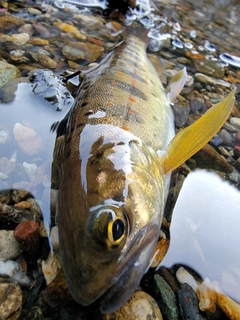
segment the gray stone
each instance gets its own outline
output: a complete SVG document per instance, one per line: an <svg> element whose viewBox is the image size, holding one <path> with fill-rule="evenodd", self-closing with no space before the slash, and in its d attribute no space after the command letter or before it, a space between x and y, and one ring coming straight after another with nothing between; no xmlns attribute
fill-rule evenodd
<svg viewBox="0 0 240 320"><path fill-rule="evenodd" d="M180 317L178 305L176 297L173 291L169 285L160 275L156 274L155 276L154 274L154 283L155 291L154 296L156 301L161 309L162 314L164 319L167 320L180 320Z"/></svg>

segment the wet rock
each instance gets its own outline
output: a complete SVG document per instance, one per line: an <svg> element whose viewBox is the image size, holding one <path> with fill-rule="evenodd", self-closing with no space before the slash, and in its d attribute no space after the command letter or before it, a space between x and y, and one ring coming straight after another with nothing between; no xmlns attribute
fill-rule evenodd
<svg viewBox="0 0 240 320"><path fill-rule="evenodd" d="M207 75L211 76L215 78L223 78L224 76L224 69L221 63L217 62L218 61L207 60L203 59L205 60L194 59L193 61L197 72L203 73Z"/></svg>
<svg viewBox="0 0 240 320"><path fill-rule="evenodd" d="M20 203L19 202L27 199L30 195L29 191L25 190L13 190L12 196L12 200L16 203Z"/></svg>
<svg viewBox="0 0 240 320"><path fill-rule="evenodd" d="M179 305L180 307L180 312L182 319L187 320L200 320L207 319L201 315L198 306L198 301L197 296L195 292L191 287L191 286L186 283L182 284L181 284L179 289L177 293Z"/></svg>
<svg viewBox="0 0 240 320"><path fill-rule="evenodd" d="M22 201L16 204L15 205L16 208L25 209L26 210L30 209L31 205L28 201Z"/></svg>
<svg viewBox="0 0 240 320"><path fill-rule="evenodd" d="M201 98L194 98L196 99L192 99L190 102L191 109L193 113L201 113L201 114L205 112L207 110L204 100Z"/></svg>
<svg viewBox="0 0 240 320"><path fill-rule="evenodd" d="M23 45L29 41L30 37L28 33L21 33L19 34L14 34L10 36L10 42L11 40L14 44L19 46Z"/></svg>
<svg viewBox="0 0 240 320"><path fill-rule="evenodd" d="M18 319L21 314L22 305L22 301L23 299L21 289L19 285L18 284L8 283L0 283L0 298L1 296L0 313L1 319L9 319L13 320Z"/></svg>
<svg viewBox="0 0 240 320"><path fill-rule="evenodd" d="M29 9L28 7L28 12L33 15L40 15L43 13L41 11L35 8L31 7Z"/></svg>
<svg viewBox="0 0 240 320"><path fill-rule="evenodd" d="M233 171L233 167L220 155L219 154L211 145L208 144L205 146L198 152L192 158L196 161L197 167L205 169L211 169L227 173L231 173Z"/></svg>
<svg viewBox="0 0 240 320"><path fill-rule="evenodd" d="M165 256L168 250L170 243L171 242L167 239L162 238L157 244L152 255L155 258L152 261L151 266L152 268L156 268L158 266Z"/></svg>
<svg viewBox="0 0 240 320"><path fill-rule="evenodd" d="M8 63L4 61L0 61L0 87L1 87L5 84L16 78L20 77L21 75L20 70L16 67L15 66Z"/></svg>
<svg viewBox="0 0 240 320"><path fill-rule="evenodd" d="M17 241L21 246L24 251L28 251L34 253L35 253L39 251L40 239L39 228L39 224L36 222L32 220L27 220L29 221L24 221L19 224L14 231L14 236Z"/></svg>
<svg viewBox="0 0 240 320"><path fill-rule="evenodd" d="M222 129L219 134L220 137L222 141L225 146L232 146L233 144L233 140L232 136L226 129Z"/></svg>
<svg viewBox="0 0 240 320"><path fill-rule="evenodd" d="M13 259L19 256L21 252L20 246L19 244L14 237L13 232L14 231L8 230L0 230L0 260L4 260L4 261Z"/></svg>
<svg viewBox="0 0 240 320"><path fill-rule="evenodd" d="M220 79L216 79L208 76L201 73L196 73L195 75L195 79L203 83L215 85L213 86L219 86L217 85L229 88L231 87L231 85L230 83Z"/></svg>
<svg viewBox="0 0 240 320"><path fill-rule="evenodd" d="M85 40L87 38L86 35L82 34L78 29L78 28L72 25L66 23L60 22L55 22L54 25L55 26L60 30L67 33L74 35L77 39L81 40Z"/></svg>
<svg viewBox="0 0 240 320"><path fill-rule="evenodd" d="M39 153L45 149L41 136L33 129L22 125L23 124L17 123L14 125L13 132L14 136L18 143L21 149L26 153L30 155L34 155Z"/></svg>
<svg viewBox="0 0 240 320"><path fill-rule="evenodd" d="M47 259L43 261L42 262L42 270L47 283L49 285L56 277L60 268L60 264L56 255L52 253L50 253Z"/></svg>
<svg viewBox="0 0 240 320"><path fill-rule="evenodd" d="M133 320L139 319L137 320L146 320L151 319L162 320L163 318L161 314L160 310L155 300L150 296L146 293L142 291L136 291L125 305L115 312L113 313L103 315L103 320L120 320L124 319Z"/></svg>
<svg viewBox="0 0 240 320"><path fill-rule="evenodd" d="M234 117L233 116L230 120L230 124L238 131L240 131L240 118Z"/></svg>
<svg viewBox="0 0 240 320"><path fill-rule="evenodd" d="M20 26L24 25L24 20L15 16L10 16L10 15L8 16L0 16L0 30L8 30L12 28L20 27Z"/></svg>
<svg viewBox="0 0 240 320"><path fill-rule="evenodd" d="M164 319L169 320L180 320L179 310L177 301L174 293L169 285L160 275L156 274L155 276L154 274L154 283L155 291L154 296L160 308Z"/></svg>
<svg viewBox="0 0 240 320"><path fill-rule="evenodd" d="M41 64L45 67L51 69L55 69L57 65L57 64L53 59L46 55L42 54L38 56L38 59Z"/></svg>
<svg viewBox="0 0 240 320"><path fill-rule="evenodd" d="M31 36L33 34L34 30L32 24L28 23L26 23L17 30L21 33L26 33Z"/></svg>
<svg viewBox="0 0 240 320"><path fill-rule="evenodd" d="M33 198L27 198L27 200L30 204L31 205L30 209L30 213L35 214L35 215L40 217L41 215L42 217L42 213L39 203L40 202Z"/></svg>
<svg viewBox="0 0 240 320"><path fill-rule="evenodd" d="M63 55L68 59L73 61L80 60L85 60L89 63L96 61L101 55L103 52L103 48L100 47L92 44L87 43L75 42L70 42L64 46L62 50Z"/></svg>
<svg viewBox="0 0 240 320"><path fill-rule="evenodd" d="M174 114L175 122L177 127L183 127L186 123L187 122L190 111L190 108L189 103L185 102L176 102L172 107Z"/></svg>
<svg viewBox="0 0 240 320"><path fill-rule="evenodd" d="M11 190L0 190L0 202L2 203L9 204L11 201Z"/></svg>

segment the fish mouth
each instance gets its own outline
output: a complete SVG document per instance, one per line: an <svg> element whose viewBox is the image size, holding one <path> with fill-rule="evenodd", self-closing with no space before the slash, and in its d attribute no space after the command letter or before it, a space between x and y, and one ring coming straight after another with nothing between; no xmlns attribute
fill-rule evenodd
<svg viewBox="0 0 240 320"><path fill-rule="evenodd" d="M140 230L132 244L129 251L134 250L129 258L125 262L121 273L118 277L114 279L112 284L106 291L98 300L100 304L100 309L102 313L109 313L115 311L125 304L139 285L142 278L144 274L148 271L150 262L151 255L153 251L158 240L159 234L159 226L156 224L152 224L147 226Z"/></svg>

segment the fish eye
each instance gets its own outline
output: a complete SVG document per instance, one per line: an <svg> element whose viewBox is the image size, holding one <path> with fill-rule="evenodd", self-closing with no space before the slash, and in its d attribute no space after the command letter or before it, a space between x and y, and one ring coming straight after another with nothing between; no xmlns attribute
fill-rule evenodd
<svg viewBox="0 0 240 320"><path fill-rule="evenodd" d="M123 246L126 240L126 238L129 232L129 222L126 214L121 208L113 206L106 206L95 211L91 216L88 222L88 226L87 228L90 236L95 239L96 244L101 244L107 247L108 249L113 250Z"/></svg>

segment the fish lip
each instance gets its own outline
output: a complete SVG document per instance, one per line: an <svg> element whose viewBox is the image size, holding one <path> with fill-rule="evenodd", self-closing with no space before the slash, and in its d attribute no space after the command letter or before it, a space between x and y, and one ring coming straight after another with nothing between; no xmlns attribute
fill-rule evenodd
<svg viewBox="0 0 240 320"><path fill-rule="evenodd" d="M100 309L102 313L106 313L113 312L120 308L124 304L125 304L132 294L136 289L139 285L143 275L146 273L149 267L150 258L153 251L158 240L159 234L159 224L151 224L141 229L135 237L132 243L130 250L134 245L137 246L134 253L130 257L125 263L122 271L118 277L114 278L113 283L107 289L102 296L97 299L100 305ZM142 259L141 258L142 252L145 257L143 256L144 261L138 261ZM143 233L147 235L143 239L142 235ZM139 253L139 245L140 247L143 251Z"/></svg>

